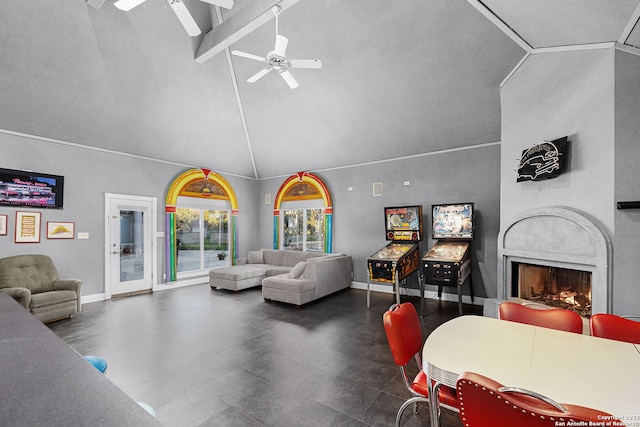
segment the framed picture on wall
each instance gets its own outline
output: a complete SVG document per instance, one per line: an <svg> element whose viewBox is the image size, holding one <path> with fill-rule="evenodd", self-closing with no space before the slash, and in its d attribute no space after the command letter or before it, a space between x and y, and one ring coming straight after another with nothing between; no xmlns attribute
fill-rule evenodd
<svg viewBox="0 0 640 427"><path fill-rule="evenodd" d="M41 212L35 212L17 211L16 214L15 237L15 243L40 243Z"/></svg>
<svg viewBox="0 0 640 427"><path fill-rule="evenodd" d="M7 235L7 226L8 216L4 214L3 214L1 215L0 216L0 235Z"/></svg>
<svg viewBox="0 0 640 427"><path fill-rule="evenodd" d="M47 222L47 239L74 239L74 228L75 224L72 222Z"/></svg>

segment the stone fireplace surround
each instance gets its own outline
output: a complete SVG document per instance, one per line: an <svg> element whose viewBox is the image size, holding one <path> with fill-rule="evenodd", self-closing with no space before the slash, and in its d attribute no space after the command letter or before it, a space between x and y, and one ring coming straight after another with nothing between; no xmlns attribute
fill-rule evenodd
<svg viewBox="0 0 640 427"><path fill-rule="evenodd" d="M499 304L506 300L515 300L511 297L512 263L516 262L586 271L592 272L592 313L611 312L612 246L609 236L599 224L585 213L569 207L551 206L526 211L512 218L498 234L498 286L496 299L485 299L484 308L484 316L496 317Z"/></svg>

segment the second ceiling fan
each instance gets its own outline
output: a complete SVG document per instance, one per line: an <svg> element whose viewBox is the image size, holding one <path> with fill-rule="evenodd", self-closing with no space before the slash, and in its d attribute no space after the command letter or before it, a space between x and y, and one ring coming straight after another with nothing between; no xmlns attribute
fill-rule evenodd
<svg viewBox="0 0 640 427"><path fill-rule="evenodd" d="M193 37L198 35L202 32L188 10L182 0L167 0L172 9L189 35ZM117 0L114 4L119 10L128 11L145 2L147 0ZM233 7L234 0L200 0L213 5L214 5L229 9Z"/></svg>
<svg viewBox="0 0 640 427"><path fill-rule="evenodd" d="M249 78L247 82L251 83L255 82L267 74L271 71L277 71L292 90L300 86L289 70L289 68L301 68L320 69L322 65L321 61L317 59L287 59L285 55L288 42L287 38L278 34L278 16L282 9L278 6L274 6L271 11L275 14L276 22L276 37L274 50L270 52L264 57L236 50L230 52L234 55L258 61L266 64L266 67Z"/></svg>

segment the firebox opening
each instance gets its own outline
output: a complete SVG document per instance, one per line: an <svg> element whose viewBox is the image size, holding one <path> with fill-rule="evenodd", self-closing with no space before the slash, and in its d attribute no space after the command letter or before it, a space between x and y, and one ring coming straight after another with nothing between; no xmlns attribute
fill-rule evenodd
<svg viewBox="0 0 640 427"><path fill-rule="evenodd" d="M586 318L590 318L592 305L591 294L591 272L554 267L512 262L512 296L551 307L569 309L574 311Z"/></svg>

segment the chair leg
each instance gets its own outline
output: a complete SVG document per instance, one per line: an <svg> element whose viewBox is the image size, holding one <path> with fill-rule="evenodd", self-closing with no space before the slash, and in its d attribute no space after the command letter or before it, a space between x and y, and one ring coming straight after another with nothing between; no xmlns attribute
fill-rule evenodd
<svg viewBox="0 0 640 427"><path fill-rule="evenodd" d="M428 398L421 396L416 396L414 397L409 399L403 403L403 404L398 411L396 418L396 422L394 426L399 427L400 425L401 418L404 411L407 407L415 403L416 407L416 413L417 415L417 403L420 402L429 402Z"/></svg>

